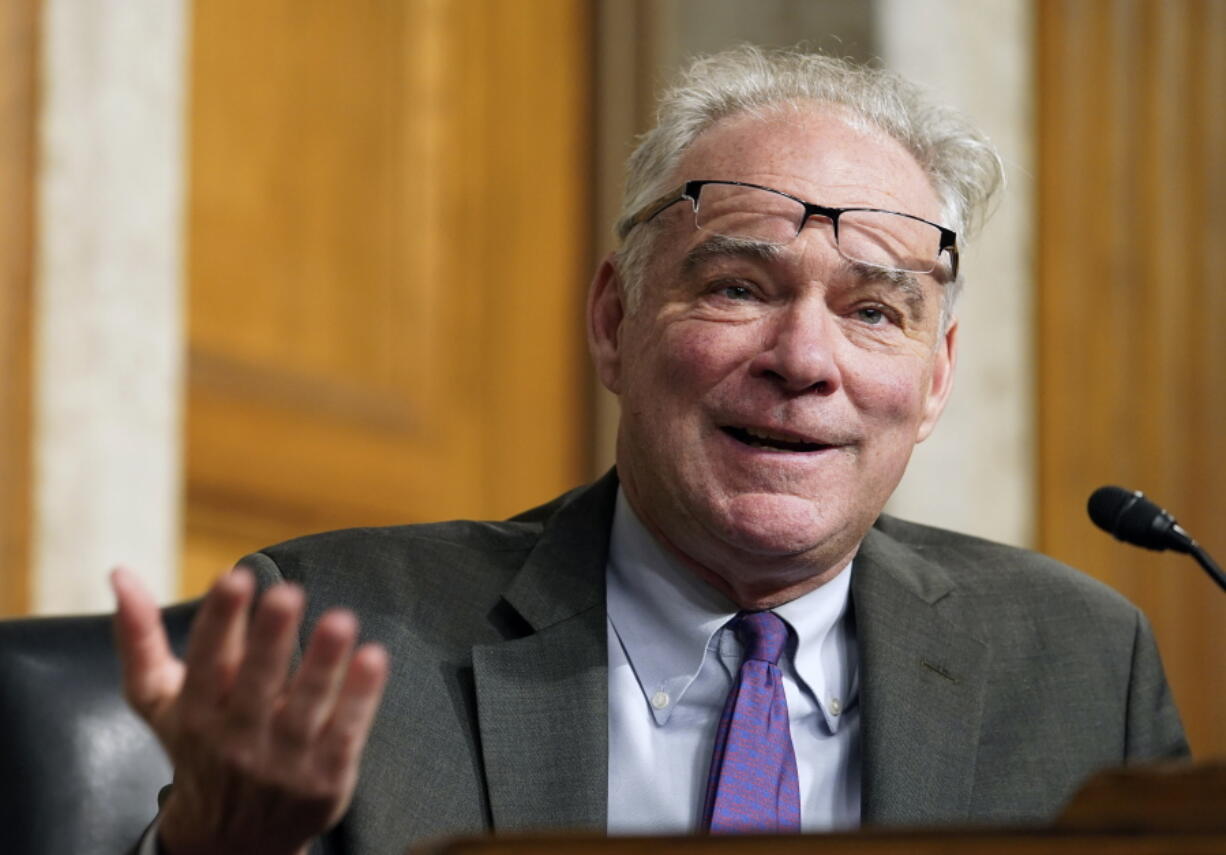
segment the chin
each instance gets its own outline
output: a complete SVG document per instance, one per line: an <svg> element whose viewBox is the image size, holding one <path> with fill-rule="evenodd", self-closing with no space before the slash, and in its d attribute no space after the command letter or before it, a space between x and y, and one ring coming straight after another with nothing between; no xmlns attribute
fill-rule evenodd
<svg viewBox="0 0 1226 855"><path fill-rule="evenodd" d="M739 550L765 558L785 558L797 556L832 545L832 541L845 532L848 521L831 521L823 512L823 503L792 495L768 493L743 493L732 497L718 513L724 541Z"/></svg>

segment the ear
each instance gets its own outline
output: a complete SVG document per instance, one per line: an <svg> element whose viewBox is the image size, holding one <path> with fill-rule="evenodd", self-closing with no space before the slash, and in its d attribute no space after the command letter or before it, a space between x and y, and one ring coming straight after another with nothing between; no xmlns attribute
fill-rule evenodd
<svg viewBox="0 0 1226 855"><path fill-rule="evenodd" d="M599 379L607 389L615 394L620 394L621 358L621 327L625 314L620 274L617 268L615 254L609 253L602 262L595 273L589 291L587 307L587 328L589 348Z"/></svg>
<svg viewBox="0 0 1226 855"><path fill-rule="evenodd" d="M924 415L917 434L917 442L921 442L930 435L944 409L953 385L953 377L957 359L957 350L956 346L958 322L956 318L951 320L948 328L938 345L934 359L929 388L924 406Z"/></svg>

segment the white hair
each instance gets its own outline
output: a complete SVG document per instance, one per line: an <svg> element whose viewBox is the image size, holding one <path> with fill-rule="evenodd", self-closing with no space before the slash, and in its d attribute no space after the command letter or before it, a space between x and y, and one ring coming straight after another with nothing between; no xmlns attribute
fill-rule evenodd
<svg viewBox="0 0 1226 855"><path fill-rule="evenodd" d="M1001 160L989 140L955 109L928 102L920 88L893 72L819 54L745 46L695 59L660 100L655 127L642 136L629 161L617 232L624 242L617 256L631 312L637 304L652 243L653 228L631 228L630 218L681 180L675 173L683 153L704 131L723 118L743 113L759 114L776 107L802 108L805 101L841 105L866 126L879 129L902 145L927 174L940 201L945 225L958 233L960 246L985 219L990 201L1004 180ZM962 278L947 285L943 301L943 325L947 322ZM686 178L718 178L723 176L682 176Z"/></svg>

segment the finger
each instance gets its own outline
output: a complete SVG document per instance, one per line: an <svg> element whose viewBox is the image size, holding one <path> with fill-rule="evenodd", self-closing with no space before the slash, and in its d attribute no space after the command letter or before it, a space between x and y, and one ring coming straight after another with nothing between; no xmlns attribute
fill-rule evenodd
<svg viewBox="0 0 1226 855"><path fill-rule="evenodd" d="M301 664L288 690L285 704L277 718L273 733L274 750L280 754L283 762L290 762L309 746L331 715L335 699L345 677L346 669L357 637L358 623L352 612L337 609L327 612L316 624Z"/></svg>
<svg viewBox="0 0 1226 855"><path fill-rule="evenodd" d="M122 667L125 693L133 707L147 717L157 709L173 700L181 688L184 668L171 651L157 604L136 574L126 567L116 567L109 578L118 603L113 624Z"/></svg>
<svg viewBox="0 0 1226 855"><path fill-rule="evenodd" d="M388 654L380 644L363 644L351 661L331 717L319 741L318 766L321 773L335 781L346 780L354 776L387 681L388 671Z"/></svg>
<svg viewBox="0 0 1226 855"><path fill-rule="evenodd" d="M182 696L182 702L195 711L216 708L231 685L242 657L247 623L247 610L254 594L254 580L249 571L239 567L218 580L207 595L194 622L189 639L185 660L187 669Z"/></svg>
<svg viewBox="0 0 1226 855"><path fill-rule="evenodd" d="M256 609L246 641L246 651L227 701L226 726L233 736L262 729L272 712L275 699L286 687L288 668L304 605L304 596L301 589L293 585L277 585L263 594Z"/></svg>

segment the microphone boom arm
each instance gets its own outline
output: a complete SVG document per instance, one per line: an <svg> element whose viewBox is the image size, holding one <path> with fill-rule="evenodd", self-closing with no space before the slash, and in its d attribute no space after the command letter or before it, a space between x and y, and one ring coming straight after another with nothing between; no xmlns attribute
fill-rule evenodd
<svg viewBox="0 0 1226 855"><path fill-rule="evenodd" d="M1213 560L1206 550L1193 540L1189 552L1223 591L1226 591L1226 574Z"/></svg>

